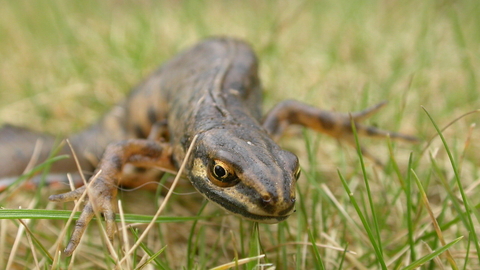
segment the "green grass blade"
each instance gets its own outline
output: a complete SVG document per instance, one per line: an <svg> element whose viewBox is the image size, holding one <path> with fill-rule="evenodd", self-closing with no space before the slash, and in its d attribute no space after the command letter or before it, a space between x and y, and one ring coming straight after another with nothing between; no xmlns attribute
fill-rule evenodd
<svg viewBox="0 0 480 270"><path fill-rule="evenodd" d="M141 242L139 246L142 250L150 256L150 258L143 264L135 268L136 269L141 269L150 263L154 263L155 264L157 269L169 269L160 261L156 258L165 250L166 246L162 248L157 252L153 252L150 248L147 247L145 243ZM138 236L138 232L139 231L134 228L130 228L130 232L134 235L136 241L138 241L139 235Z"/></svg>
<svg viewBox="0 0 480 270"><path fill-rule="evenodd" d="M53 157L48 159L44 162L36 166L30 171L27 173L22 175L12 183L5 188L2 192L2 193L7 194L9 190L10 190L18 185L27 179L29 179L34 176L34 175L47 168L48 168L54 163L60 160L64 159L69 158L69 155L61 155L59 156Z"/></svg>
<svg viewBox="0 0 480 270"><path fill-rule="evenodd" d="M339 170L337 170L337 172L341 180L342 184L348 195L351 201L351 202L360 218L369 238L372 245L375 253L379 262L381 265L382 269L387 269L385 262L383 259L382 252L381 253L380 248L377 244L377 241L366 218L365 217L362 212L346 181L343 176Z"/></svg>
<svg viewBox="0 0 480 270"><path fill-rule="evenodd" d="M312 244L313 253L316 263L316 268L319 269L324 270L325 268L325 267L318 248L316 244L316 241L311 230L308 230L308 234L310 239L310 241Z"/></svg>
<svg viewBox="0 0 480 270"><path fill-rule="evenodd" d="M411 261L415 261L416 259L415 244L415 239L414 234L415 234L412 214L413 208L413 204L411 190L411 180L412 158L412 154L410 154L408 166L407 176L406 179L405 192L407 204L407 208L406 212L407 216L407 221L406 219L408 230L408 243L410 247L410 257Z"/></svg>
<svg viewBox="0 0 480 270"><path fill-rule="evenodd" d="M429 214L436 232L437 236L440 241L442 245L445 245L445 241L443 236L443 232L442 232L438 223L434 215L432 210L426 193L416 173L412 170L411 174L412 173L416 182L418 188L420 192L422 200ZM457 270L458 268L451 254L447 249L446 251L447 255L447 259L450 263L452 269Z"/></svg>
<svg viewBox="0 0 480 270"><path fill-rule="evenodd" d="M195 230L197 226L197 222L197 218L192 225L189 236L188 240L187 251L187 265L188 269L193 269L194 260L193 251L195 250L194 243L193 245L194 241ZM205 208L208 203L208 200L204 200L202 205L198 212L197 217L198 219Z"/></svg>
<svg viewBox="0 0 480 270"><path fill-rule="evenodd" d="M472 233L471 231L470 234L467 240L467 246L465 254L467 254L465 257L464 265L463 270L466 270L467 268L469 256L468 255L469 254L470 254L471 241L472 235L471 237Z"/></svg>
<svg viewBox="0 0 480 270"><path fill-rule="evenodd" d="M346 243L344 250L341 255L341 257L338 269L343 269L343 264L345 260L347 252L348 252L348 243Z"/></svg>
<svg viewBox="0 0 480 270"><path fill-rule="evenodd" d="M51 265L54 259L48 251L44 246L38 239L35 235L29 228L21 219L20 221L25 228L25 230L28 235L32 240L33 244L39 249L44 256L49 262Z"/></svg>
<svg viewBox="0 0 480 270"><path fill-rule="evenodd" d="M380 231L379 230L378 221L373 201L369 182L366 171L365 164L363 159L362 148L361 148L356 129L356 125L352 117L351 120L351 124L354 137L355 141L356 148L359 159L363 177L366 189L368 199L373 221L373 227L375 231L376 237L371 239L371 241L375 241L375 245L377 246L377 253L378 251L377 257L383 269L387 269L383 257L383 251Z"/></svg>
<svg viewBox="0 0 480 270"><path fill-rule="evenodd" d="M479 241L471 215L472 213L476 213L475 209L471 207L470 201L466 195L462 185L457 165L449 148L444 136L439 128L436 124L433 118L426 109L422 105L422 108L425 112L435 128L438 134L441 139L446 151L451 163L454 173L457 186L462 198L463 203L466 211L465 215L467 222L465 225L472 234L473 240L476 247L477 257L480 261L480 245ZM462 213L460 210L459 214L461 215Z"/></svg>
<svg viewBox="0 0 480 270"><path fill-rule="evenodd" d="M164 247L154 254L150 255L150 258L144 263L135 269L142 269L152 262L154 262L159 255L163 253L163 252L166 248L166 246Z"/></svg>
<svg viewBox="0 0 480 270"><path fill-rule="evenodd" d="M259 227L257 222L256 221L253 225L249 243L250 243L249 248L248 257L255 257L260 255L262 250L259 237ZM254 269L257 267L259 260L253 260L255 261L251 261L246 264L246 269Z"/></svg>
<svg viewBox="0 0 480 270"><path fill-rule="evenodd" d="M39 219L62 220L67 220L72 212L68 210L56 210L34 209L0 209L0 219ZM198 216L194 217L159 217L154 223L169 223L191 221L206 219L207 217ZM153 216L145 215L125 214L125 222L130 223L148 223L152 221ZM81 212L77 212L74 216L74 220L79 218ZM116 222L120 222L120 217L116 216Z"/></svg>
<svg viewBox="0 0 480 270"><path fill-rule="evenodd" d="M424 256L401 270L411 270L419 267L429 261L438 256L455 244L464 238L461 236L451 242L440 248L429 254Z"/></svg>
<svg viewBox="0 0 480 270"><path fill-rule="evenodd" d="M459 224L457 223L462 222L462 219L459 217L457 217L441 225L440 228L445 231L453 226ZM430 232L432 233L427 233L418 238L417 241L420 240L426 241L432 237L435 236L435 232ZM480 208L480 204L475 205L475 209L479 210ZM458 216L464 216L466 213L467 212L462 212L462 214Z"/></svg>
<svg viewBox="0 0 480 270"><path fill-rule="evenodd" d="M387 144L389 151L389 155L390 161L396 174L401 186L404 188L405 188L405 182L404 177L403 177L398 164L395 157L394 152L392 140L391 140L389 136L387 139Z"/></svg>

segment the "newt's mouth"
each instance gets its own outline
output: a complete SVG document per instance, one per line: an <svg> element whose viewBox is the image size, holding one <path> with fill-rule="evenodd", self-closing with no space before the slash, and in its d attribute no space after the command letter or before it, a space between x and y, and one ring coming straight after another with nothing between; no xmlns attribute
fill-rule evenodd
<svg viewBox="0 0 480 270"><path fill-rule="evenodd" d="M237 214L249 220L261 223L272 224L278 223L285 220L289 217L290 217L290 214L281 216L264 216L248 213L246 214Z"/></svg>
<svg viewBox="0 0 480 270"><path fill-rule="evenodd" d="M278 223L287 219L291 214L295 212L294 208L295 204L293 203L286 209L276 214L267 214L263 215L250 212L246 206L242 204L237 202L233 202L229 200L224 200L217 198L219 197L213 198L209 198L206 196L208 199L227 211L244 218L249 220L261 223L272 224Z"/></svg>

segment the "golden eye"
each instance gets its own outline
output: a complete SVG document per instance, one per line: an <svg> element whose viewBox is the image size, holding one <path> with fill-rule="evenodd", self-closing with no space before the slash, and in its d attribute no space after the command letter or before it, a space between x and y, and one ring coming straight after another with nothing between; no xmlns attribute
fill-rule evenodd
<svg viewBox="0 0 480 270"><path fill-rule="evenodd" d="M211 163L208 173L208 176L211 182L220 187L229 187L234 185L238 183L239 180L235 174L233 168L223 161L215 160Z"/></svg>
<svg viewBox="0 0 480 270"><path fill-rule="evenodd" d="M297 168L294 174L295 179L298 180L301 174L301 170L300 167L297 167Z"/></svg>
<svg viewBox="0 0 480 270"><path fill-rule="evenodd" d="M216 178L219 179L223 179L227 178L229 174L227 170L221 165L219 164L215 164L213 169L213 173Z"/></svg>

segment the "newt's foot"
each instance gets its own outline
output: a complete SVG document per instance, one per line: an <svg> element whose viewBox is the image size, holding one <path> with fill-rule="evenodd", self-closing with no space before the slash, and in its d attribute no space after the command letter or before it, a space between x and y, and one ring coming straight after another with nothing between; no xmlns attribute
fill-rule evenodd
<svg viewBox="0 0 480 270"><path fill-rule="evenodd" d="M109 239L113 241L113 237L115 230L115 216L117 188L116 183L119 183L121 178L123 169L125 164L130 164L147 168L152 167L157 167L164 168L171 171L177 169L172 162L172 148L167 144L151 140L137 139L131 139L110 144L105 151L102 160L97 168L98 176L92 177L88 185L67 193L49 196L51 201L64 202L72 201L80 198L85 191L87 192L88 201L77 221L69 243L64 251L66 255L71 255L78 245L85 230L87 225L96 213L102 213L106 222L106 232Z"/></svg>
<svg viewBox="0 0 480 270"><path fill-rule="evenodd" d="M381 129L371 126L361 124L361 122L376 113L387 104L383 102L361 111L352 113L344 113L327 111L293 100L288 100L280 103L269 112L264 119L263 126L267 132L274 140L278 140L285 128L290 125L295 124L303 126L345 142L355 147L356 146L355 139L352 127L352 120L355 126L358 136L363 136L377 138L383 138L390 137L391 139L403 141L411 143L416 143L421 141L416 137L400 133ZM382 163L373 155L369 153L366 149L362 148L362 154L374 161L378 165L383 167Z"/></svg>
<svg viewBox="0 0 480 270"><path fill-rule="evenodd" d="M115 230L115 210L114 203L117 191L116 187L107 183L109 182L100 178L95 180L91 185L84 186L70 192L56 195L51 195L49 198L50 201L61 202L67 202L80 199L84 192L87 192L88 200L79 218L76 222L75 227L68 244L64 251L65 255L70 256L77 247L88 224L94 216L96 212L100 213L104 216L106 223L106 232L110 241L112 241Z"/></svg>

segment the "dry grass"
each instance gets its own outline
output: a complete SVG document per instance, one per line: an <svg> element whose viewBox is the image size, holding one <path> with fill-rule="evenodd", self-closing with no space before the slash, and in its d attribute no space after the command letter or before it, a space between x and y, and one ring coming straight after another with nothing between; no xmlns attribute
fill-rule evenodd
<svg viewBox="0 0 480 270"><path fill-rule="evenodd" d="M210 35L232 35L249 41L258 53L261 63L260 73L265 89L265 110L284 99L293 98L324 108L340 111L358 110L383 100L389 100L389 105L369 122L385 128L416 135L426 141L419 145L395 144L390 154L387 142L361 139L361 143L388 163L384 171L367 162L362 167L355 151L323 136L295 129L282 142L282 146L300 155L304 174L299 184L300 200L296 215L280 225L259 225L257 238L254 224L223 213L209 203L200 215L209 217L195 222L160 224L142 243L147 247L137 249L125 269L142 265L141 258L149 251L156 252L166 247L151 268L187 268L205 269L246 257L267 254L262 263L272 263L279 269L374 269L379 268L400 269L459 237L465 237L449 249L450 259L444 253L424 264L423 269L459 268L464 269L480 269L478 252L472 235L479 232L479 189L480 131L472 125L478 122L478 113L463 117L443 132L444 143L437 137L427 146L427 141L438 132L420 105L424 107L441 128L457 117L480 107L480 6L474 1L314 1L96 1L69 2L61 1L9 1L1 4L0 16L0 123L11 123L61 135L78 131L94 121L128 93L129 89L160 64L181 50ZM41 245L33 245L17 220L3 220L0 212L0 269L10 263L11 269L50 269L47 253L54 257L54 244L66 222L55 220L25 220L26 226ZM99 227L91 225L72 263L74 269L112 269L115 263L100 236ZM10 208L59 209L61 205L48 203L46 198L57 191L47 187L33 191L19 189L0 194L0 206ZM185 181L178 191L186 195L174 195L167 206L165 216L195 216L202 207L202 199ZM162 197L145 191L123 192L122 198L125 213L153 214ZM367 222L363 224L340 180L337 169L346 181ZM324 244L351 250L355 255L313 245ZM68 269L71 260L61 257L54 268ZM473 208L470 218L465 212L465 197ZM121 256L124 243L117 240L114 249ZM435 230L429 211L440 227ZM380 246L380 255L376 253L372 241ZM450 148L453 164L447 154L445 144ZM367 235L368 227L372 228L373 240ZM46 253L39 250L39 246L51 249ZM416 181L425 191L424 198ZM466 197L461 196L460 182ZM367 190L362 169L368 181Z"/></svg>

